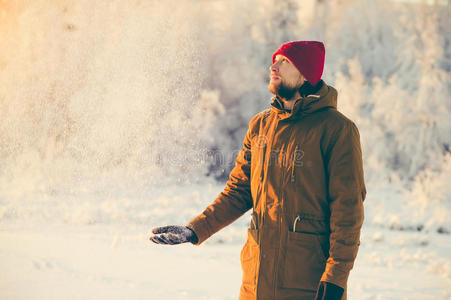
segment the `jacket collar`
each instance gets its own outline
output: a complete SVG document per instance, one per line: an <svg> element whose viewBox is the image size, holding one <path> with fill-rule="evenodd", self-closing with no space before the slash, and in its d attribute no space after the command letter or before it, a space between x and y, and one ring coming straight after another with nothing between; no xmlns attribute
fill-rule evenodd
<svg viewBox="0 0 451 300"><path fill-rule="evenodd" d="M293 107L292 111L287 111L283 106L283 100L281 100L279 96L273 96L271 106L271 111L276 112L281 119L297 119L301 118L306 115L327 107L337 108L337 93L336 89L331 86L329 86L322 80L318 83L321 86L318 91L314 94L307 95L296 100Z"/></svg>

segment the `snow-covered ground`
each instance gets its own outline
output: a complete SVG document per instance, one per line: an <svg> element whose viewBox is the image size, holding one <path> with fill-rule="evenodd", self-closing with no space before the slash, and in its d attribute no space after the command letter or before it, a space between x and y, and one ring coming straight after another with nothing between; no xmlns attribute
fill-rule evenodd
<svg viewBox="0 0 451 300"><path fill-rule="evenodd" d="M188 244L173 246L158 245L148 241L152 227L171 224L183 224L202 210L224 186L218 184L206 183L184 187L176 186L153 192L146 201L142 199L121 199L102 202L93 200L89 204L80 204L84 211L76 210L77 205L69 205L67 200L42 202L38 205L24 202L10 205L0 224L0 299L220 299L237 299L241 278L239 255L244 242L249 213L213 236L199 247ZM349 279L349 299L451 299L451 244L449 235L435 232L393 230L371 220L377 219L377 213L370 210L376 206L370 202L378 198L370 192L366 204L367 219L362 232L361 245L357 261Z"/></svg>

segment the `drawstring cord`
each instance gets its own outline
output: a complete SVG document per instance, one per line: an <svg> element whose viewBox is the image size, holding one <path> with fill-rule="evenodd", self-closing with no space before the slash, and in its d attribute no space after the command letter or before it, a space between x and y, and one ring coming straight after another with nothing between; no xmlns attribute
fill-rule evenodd
<svg viewBox="0 0 451 300"><path fill-rule="evenodd" d="M254 229L257 229L257 227L255 223L254 218L251 219L251 220L254 226Z"/></svg>
<svg viewBox="0 0 451 300"><path fill-rule="evenodd" d="M258 229L255 222L255 217L254 219L255 215L253 212L252 216L251 221L254 226L254 229Z"/></svg>
<svg viewBox="0 0 451 300"><path fill-rule="evenodd" d="M293 232L297 231L296 230L296 226L297 222L301 220L299 215L297 215L294 221L293 228Z"/></svg>

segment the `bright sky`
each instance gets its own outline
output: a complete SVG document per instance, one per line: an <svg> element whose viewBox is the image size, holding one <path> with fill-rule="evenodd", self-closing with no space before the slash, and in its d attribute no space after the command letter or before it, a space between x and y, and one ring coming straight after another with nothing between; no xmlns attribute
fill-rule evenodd
<svg viewBox="0 0 451 300"><path fill-rule="evenodd" d="M436 3L438 4L445 5L450 4L451 1L449 0L393 0L391 1L406 2L417 2L419 3L424 2L428 4L432 4Z"/></svg>

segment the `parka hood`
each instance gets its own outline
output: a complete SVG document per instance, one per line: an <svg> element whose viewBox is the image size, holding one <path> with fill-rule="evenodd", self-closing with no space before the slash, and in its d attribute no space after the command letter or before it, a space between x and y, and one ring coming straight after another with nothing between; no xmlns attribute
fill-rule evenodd
<svg viewBox="0 0 451 300"><path fill-rule="evenodd" d="M329 107L337 109L337 90L333 87L328 85L322 80L317 84L321 84L321 88L315 94L311 94L300 98L296 100L294 105L292 111L286 111L283 107L283 100L281 100L279 96L272 97L271 110L279 114L281 119L297 119L302 117L306 114L309 114L322 109Z"/></svg>

